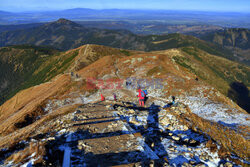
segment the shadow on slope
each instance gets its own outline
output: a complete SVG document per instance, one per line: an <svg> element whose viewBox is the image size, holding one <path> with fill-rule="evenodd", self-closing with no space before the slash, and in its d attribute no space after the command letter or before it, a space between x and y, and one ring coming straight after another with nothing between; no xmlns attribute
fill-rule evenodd
<svg viewBox="0 0 250 167"><path fill-rule="evenodd" d="M250 113L250 102L249 104L250 100L249 91L245 84L240 82L232 82L230 85L230 89L228 91L228 97L229 97L235 101L238 105L249 113Z"/></svg>
<svg viewBox="0 0 250 167"><path fill-rule="evenodd" d="M150 107L146 108L134 106L132 107L127 107L124 105L119 105L115 107L132 108L139 111L147 111L148 113L146 123L147 121L147 126L136 125L128 121L130 116L121 116L119 120L127 120L128 125L129 123L130 130L119 131L104 133L93 133L79 129L75 133L68 134L61 136L55 140L48 143L47 147L47 157L46 166L48 162L54 165L62 165L63 161L63 154L59 157L52 156L58 151L66 150L67 147L71 149L71 155L70 157L72 165L76 165L83 164L87 166L104 166L125 165L133 163L138 163L143 166L148 166L153 163L155 167L156 166L164 166L165 163L178 164L183 164L180 162L189 162L189 160L182 156L171 158L168 156L168 152L162 143L162 139L166 138L172 140L171 136L168 135L168 131L162 131L159 126L159 117L158 113L160 110L159 106L152 104ZM93 152L88 152L84 149L80 150L78 146L80 140L96 139L99 138L105 141L109 137L125 135L128 134L134 134L136 137L139 133L144 139L144 142L140 143L144 150L124 151L120 150L114 152L111 150L107 153L94 154ZM184 142L181 138L180 141L174 141L178 145L185 145L193 147L197 146L201 143L196 143L196 146L186 142ZM73 126L90 125L94 123L101 123L94 121L84 124L73 124ZM72 140L69 142L67 142L68 135L71 135ZM200 159L197 157L195 164L201 163ZM170 131L175 134L182 133L177 131ZM115 121L111 118L106 121ZM89 118L85 119L89 121ZM204 137L204 141L206 140Z"/></svg>

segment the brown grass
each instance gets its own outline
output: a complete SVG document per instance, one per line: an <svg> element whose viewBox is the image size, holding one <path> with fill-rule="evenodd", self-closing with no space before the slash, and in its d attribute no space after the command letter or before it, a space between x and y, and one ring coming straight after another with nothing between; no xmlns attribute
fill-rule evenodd
<svg viewBox="0 0 250 167"><path fill-rule="evenodd" d="M35 142L37 143L31 142L28 147L25 148L25 149L13 154L9 157L7 158L5 162L12 161L16 164L22 163L26 163L29 159L30 155L31 156L34 152L35 154L33 158L37 160L33 163L35 164L38 163L42 163L43 159L43 155L44 156L46 152L45 147L45 142Z"/></svg>
<svg viewBox="0 0 250 167"><path fill-rule="evenodd" d="M53 130L53 127L50 126L49 121L50 121L62 115L69 114L67 113L74 112L79 105L75 104L77 105L69 106L68 106L59 109L50 114L43 117L37 121L30 125L21 129L15 131L15 133L12 133L1 138L0 139L0 147L2 148L7 147L11 147L23 140L25 140L29 137L36 135L36 131L39 127L44 126L45 126L45 130L38 133L46 133L50 130L54 131Z"/></svg>
<svg viewBox="0 0 250 167"><path fill-rule="evenodd" d="M221 148L218 155L224 158L227 158L230 153L233 153L244 159L250 157L250 154L249 149L250 143L244 136L248 135L247 134L243 134L235 131L217 123L206 120L192 113L188 107L186 105L186 108L187 112L180 115L176 114L175 115L187 125L194 130L200 133L205 133L209 136L215 141L221 145ZM210 147L211 151L216 149L212 141L209 141L208 145L206 146Z"/></svg>

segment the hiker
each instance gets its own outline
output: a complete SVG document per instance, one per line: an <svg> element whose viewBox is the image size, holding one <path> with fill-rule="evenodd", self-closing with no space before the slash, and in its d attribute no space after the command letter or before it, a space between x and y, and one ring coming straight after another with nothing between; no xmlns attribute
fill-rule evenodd
<svg viewBox="0 0 250 167"><path fill-rule="evenodd" d="M138 90L139 95L138 93L139 101L139 105L143 107L144 107L144 99L145 95L144 91L140 90L142 89L140 87Z"/></svg>
<svg viewBox="0 0 250 167"><path fill-rule="evenodd" d="M101 92L101 101L105 101L105 98L102 94Z"/></svg>
<svg viewBox="0 0 250 167"><path fill-rule="evenodd" d="M115 93L113 93L114 101L117 101L117 97Z"/></svg>
<svg viewBox="0 0 250 167"><path fill-rule="evenodd" d="M169 103L162 108L167 108L173 106L171 105L175 104L175 96L172 96L172 102Z"/></svg>
<svg viewBox="0 0 250 167"><path fill-rule="evenodd" d="M144 99L144 103L145 105L148 98L147 96L148 94L147 90L143 90L145 96Z"/></svg>

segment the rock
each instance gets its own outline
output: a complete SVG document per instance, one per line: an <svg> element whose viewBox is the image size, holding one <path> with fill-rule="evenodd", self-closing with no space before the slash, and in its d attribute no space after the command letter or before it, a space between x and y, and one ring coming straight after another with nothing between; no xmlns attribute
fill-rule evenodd
<svg viewBox="0 0 250 167"><path fill-rule="evenodd" d="M173 134L174 133L169 133L169 136L172 136Z"/></svg>
<svg viewBox="0 0 250 167"><path fill-rule="evenodd" d="M224 167L233 167L233 164L229 162L226 162L224 165Z"/></svg>
<svg viewBox="0 0 250 167"><path fill-rule="evenodd" d="M202 164L198 164L194 167L206 167L206 165Z"/></svg>
<svg viewBox="0 0 250 167"><path fill-rule="evenodd" d="M175 112L175 113L180 115L182 113L178 110L173 111Z"/></svg>
<svg viewBox="0 0 250 167"><path fill-rule="evenodd" d="M188 162L184 162L181 167L192 167L192 165L187 163Z"/></svg>
<svg viewBox="0 0 250 167"><path fill-rule="evenodd" d="M197 142L197 140L196 142L193 138L190 142L192 144L198 143Z"/></svg>
<svg viewBox="0 0 250 167"><path fill-rule="evenodd" d="M130 110L129 109L127 113L130 114L135 114L135 111L131 109Z"/></svg>
<svg viewBox="0 0 250 167"><path fill-rule="evenodd" d="M188 151L192 151L192 149L190 148L188 148Z"/></svg>
<svg viewBox="0 0 250 167"><path fill-rule="evenodd" d="M169 148L169 150L173 152L175 149L176 148L173 147Z"/></svg>
<svg viewBox="0 0 250 167"><path fill-rule="evenodd" d="M150 167L154 167L154 162L155 161L151 160L149 166Z"/></svg>
<svg viewBox="0 0 250 167"><path fill-rule="evenodd" d="M187 112L185 108L180 108L181 113L186 113Z"/></svg>
<svg viewBox="0 0 250 167"><path fill-rule="evenodd" d="M174 129L173 126L170 125L166 128L169 129L171 131L175 130Z"/></svg>
<svg viewBox="0 0 250 167"><path fill-rule="evenodd" d="M82 150L84 148L80 145L77 146L79 150Z"/></svg>
<svg viewBox="0 0 250 167"><path fill-rule="evenodd" d="M193 153L189 153L189 155L192 159L194 156L194 154Z"/></svg>
<svg viewBox="0 0 250 167"><path fill-rule="evenodd" d="M54 140L55 140L55 137L50 137L46 139L49 141Z"/></svg>
<svg viewBox="0 0 250 167"><path fill-rule="evenodd" d="M210 156L208 156L208 160L212 162L214 162L214 159Z"/></svg>
<svg viewBox="0 0 250 167"><path fill-rule="evenodd" d="M172 136L172 140L173 139L177 141L181 140L180 139L180 137L174 136Z"/></svg>
<svg viewBox="0 0 250 167"><path fill-rule="evenodd" d="M166 117L164 117L164 118L160 120L160 123L164 126L168 125L169 123L170 125L170 120Z"/></svg>
<svg viewBox="0 0 250 167"><path fill-rule="evenodd" d="M189 129L188 126L184 125L183 128L184 131L187 131Z"/></svg>
<svg viewBox="0 0 250 167"><path fill-rule="evenodd" d="M184 142L188 142L189 140L190 139L186 138L185 137Z"/></svg>
<svg viewBox="0 0 250 167"><path fill-rule="evenodd" d="M134 167L142 167L141 163L136 163L135 162Z"/></svg>
<svg viewBox="0 0 250 167"><path fill-rule="evenodd" d="M193 165L196 163L195 161L191 160L188 162Z"/></svg>
<svg viewBox="0 0 250 167"><path fill-rule="evenodd" d="M163 167L170 167L168 163L165 162L163 165Z"/></svg>
<svg viewBox="0 0 250 167"><path fill-rule="evenodd" d="M204 161L206 161L206 156L202 155L198 157L200 158L200 159Z"/></svg>

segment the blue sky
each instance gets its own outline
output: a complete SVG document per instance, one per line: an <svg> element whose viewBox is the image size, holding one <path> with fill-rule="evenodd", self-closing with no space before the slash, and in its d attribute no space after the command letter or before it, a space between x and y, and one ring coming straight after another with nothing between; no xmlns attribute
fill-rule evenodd
<svg viewBox="0 0 250 167"><path fill-rule="evenodd" d="M210 11L223 11L250 12L250 0L0 0L0 10L17 12L24 11L39 11L54 10L58 10L74 8L81 8L104 9L111 9L115 8L120 9L155 9L178 10L187 10Z"/></svg>

